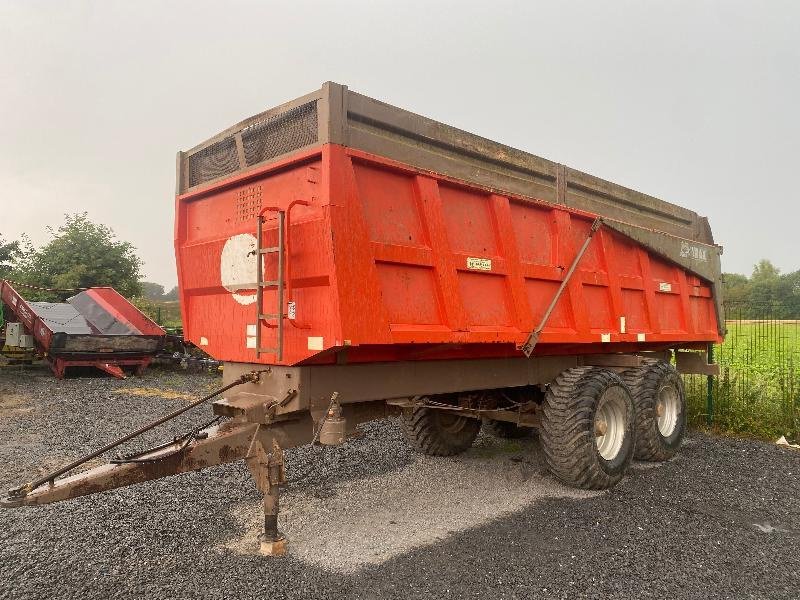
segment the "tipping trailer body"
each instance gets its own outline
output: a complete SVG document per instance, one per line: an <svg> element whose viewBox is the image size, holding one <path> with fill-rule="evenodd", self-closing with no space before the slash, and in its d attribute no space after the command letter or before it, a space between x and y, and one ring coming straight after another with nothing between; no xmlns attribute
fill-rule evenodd
<svg viewBox="0 0 800 600"><path fill-rule="evenodd" d="M161 349L165 339L165 332L114 289L109 287L96 287L87 289L69 298L64 303L27 301L7 280L1 280L0 285L0 299L32 338L32 345L45 356L56 376L62 379L66 368L73 366L93 366L117 377L124 376L123 367L135 367L140 373Z"/></svg>
<svg viewBox="0 0 800 600"><path fill-rule="evenodd" d="M344 353L348 363L520 356L519 348L540 321L597 216L605 219L539 336L535 355L622 352L702 347L719 340L724 328L720 300L720 247L715 245L706 219L685 209L351 92L346 87L328 82L318 91L244 121L178 157L175 245L186 337L220 361L290 365L336 363ZM265 218L258 246L258 214ZM282 255L260 249L284 247Z"/></svg>

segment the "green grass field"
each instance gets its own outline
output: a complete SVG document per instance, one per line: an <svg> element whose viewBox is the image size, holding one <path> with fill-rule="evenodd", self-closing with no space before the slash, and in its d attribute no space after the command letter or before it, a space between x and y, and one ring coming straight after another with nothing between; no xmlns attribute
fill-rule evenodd
<svg viewBox="0 0 800 600"><path fill-rule="evenodd" d="M728 321L728 334L724 343L715 348L715 360L721 365L721 376L714 381L713 390L714 405L713 416L713 429L720 432L749 435L773 440L784 434L790 440L800 440L800 321ZM689 424L700 427L706 426L706 377L688 375L685 379L687 395Z"/></svg>

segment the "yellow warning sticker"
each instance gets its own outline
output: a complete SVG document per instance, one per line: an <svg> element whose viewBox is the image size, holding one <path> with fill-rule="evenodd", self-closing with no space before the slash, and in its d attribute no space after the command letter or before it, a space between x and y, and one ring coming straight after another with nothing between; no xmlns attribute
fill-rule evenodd
<svg viewBox="0 0 800 600"><path fill-rule="evenodd" d="M492 263L491 259L480 258L472 257L467 257L467 269L475 270L492 271Z"/></svg>

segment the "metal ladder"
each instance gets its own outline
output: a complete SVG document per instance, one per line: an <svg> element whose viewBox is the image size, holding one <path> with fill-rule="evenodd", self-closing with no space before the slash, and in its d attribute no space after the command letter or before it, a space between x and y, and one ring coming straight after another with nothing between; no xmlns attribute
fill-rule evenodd
<svg viewBox="0 0 800 600"><path fill-rule="evenodd" d="M256 337L255 344L257 358L264 354L275 354L277 361L281 361L283 357L284 317L284 300L285 278L284 274L285 254L285 230L286 212L276 207L264 207L258 215L256 264L257 270L256 307L257 312ZM265 222L264 213L273 212L277 213L278 225L277 231L278 237L277 246L263 247L263 226ZM278 254L277 280L263 280L264 255L273 253ZM273 313L264 313L263 296L264 289L270 287L277 287L277 310ZM271 348L265 348L261 346L261 335L262 325L268 327L277 329L276 347ZM278 324L272 325L268 321L275 318Z"/></svg>

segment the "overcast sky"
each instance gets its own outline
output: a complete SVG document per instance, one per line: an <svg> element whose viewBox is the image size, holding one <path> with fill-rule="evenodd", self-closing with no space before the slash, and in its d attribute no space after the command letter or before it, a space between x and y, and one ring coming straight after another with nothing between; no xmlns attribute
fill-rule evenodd
<svg viewBox="0 0 800 600"><path fill-rule="evenodd" d="M724 246L723 269L747 274L761 257L769 258L784 271L800 270L800 200L795 183L800 167L800 2L665 1L507 2L497 1L281 2L45 2L0 0L0 235L13 239L26 232L36 244L47 240L45 225L59 226L64 212L88 211L91 219L111 226L121 238L133 242L145 262L145 277L170 287L176 283L172 242L175 155L249 115L318 88L326 79L344 83L351 89L679 204L709 217L717 242Z"/></svg>

